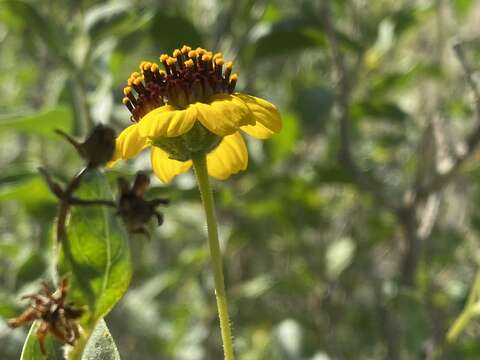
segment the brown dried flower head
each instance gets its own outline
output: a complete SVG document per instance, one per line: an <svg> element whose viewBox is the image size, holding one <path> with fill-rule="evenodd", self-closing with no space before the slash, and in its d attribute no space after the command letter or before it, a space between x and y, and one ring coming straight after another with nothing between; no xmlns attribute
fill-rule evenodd
<svg viewBox="0 0 480 360"><path fill-rule="evenodd" d="M118 203L118 212L126 226L129 233L136 233L143 234L149 237L148 233L145 226L153 216L157 218L159 227L163 222L163 214L156 210L156 207L162 204L167 204L170 202L166 199L159 198L151 200L145 200L144 197L150 181L148 176L142 172L138 172L132 187L125 178L118 178L118 185L120 192Z"/></svg>
<svg viewBox="0 0 480 360"><path fill-rule="evenodd" d="M34 321L38 321L38 325L36 333L42 354L46 355L46 351L44 342L47 334L49 333L63 342L73 346L76 340L80 337L79 326L75 320L79 318L83 313L82 309L76 308L70 304L65 304L68 288L68 278L63 278L58 289L52 292L46 283L42 283L43 289L39 293L23 296L22 299L31 299L31 304L19 317L9 320L8 324L11 328L15 328L24 325L30 324Z"/></svg>

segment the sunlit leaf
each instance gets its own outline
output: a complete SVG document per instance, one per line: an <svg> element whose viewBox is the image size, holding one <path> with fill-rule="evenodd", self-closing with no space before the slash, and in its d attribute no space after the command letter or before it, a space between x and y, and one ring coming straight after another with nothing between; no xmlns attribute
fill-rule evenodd
<svg viewBox="0 0 480 360"><path fill-rule="evenodd" d="M92 334L87 343L82 356L82 360L120 360L120 356L114 341L104 320L102 318L97 324Z"/></svg>
<svg viewBox="0 0 480 360"><path fill-rule="evenodd" d="M72 298L76 303L88 305L90 312L90 322L92 323L105 316L124 294L130 282L132 269L127 235L113 209L104 207L89 206L73 208L68 226L67 239L62 246L59 261L59 274L71 274L72 282ZM105 176L97 171L91 171L85 178L75 195L83 199L112 199L112 194Z"/></svg>
<svg viewBox="0 0 480 360"><path fill-rule="evenodd" d="M299 127L298 120L293 114L283 113L282 116L282 121L283 125L282 130L279 134L273 137L271 141L271 146L272 156L274 160L279 160L284 157L292 153L299 136Z"/></svg>
<svg viewBox="0 0 480 360"><path fill-rule="evenodd" d="M73 117L71 109L64 106L60 106L55 108L27 114L19 115L4 115L0 116L0 132L5 131L15 131L35 135L39 135L51 138L59 138L54 132L55 129L60 129L66 132L70 132L73 125Z"/></svg>
<svg viewBox="0 0 480 360"><path fill-rule="evenodd" d="M328 248L325 256L326 258L327 274L329 278L334 279L338 277L348 266L351 262L353 258L355 251L355 244L351 238L343 238L337 240L330 244Z"/></svg>
<svg viewBox="0 0 480 360"><path fill-rule="evenodd" d="M454 9L458 12L457 13L463 16L467 15L472 6L476 3L475 2L474 0L455 0L453 1L452 1Z"/></svg>
<svg viewBox="0 0 480 360"><path fill-rule="evenodd" d="M27 206L33 206L46 203L52 203L55 201L55 197L50 192L44 181L39 176L2 184L0 184L0 201L17 201Z"/></svg>
<svg viewBox="0 0 480 360"><path fill-rule="evenodd" d="M301 351L302 347L303 333L301 325L296 321L292 319L286 319L279 324L275 332L275 336L281 351L284 359L297 359L301 358Z"/></svg>

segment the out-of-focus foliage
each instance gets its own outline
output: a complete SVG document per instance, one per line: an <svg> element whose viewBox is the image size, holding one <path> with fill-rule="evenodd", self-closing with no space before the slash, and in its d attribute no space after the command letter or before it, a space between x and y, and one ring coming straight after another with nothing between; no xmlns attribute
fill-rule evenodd
<svg viewBox="0 0 480 360"><path fill-rule="evenodd" d="M122 88L141 60L157 61L160 54L186 44L222 51L226 59L234 59L240 78L236 89L266 98L278 105L284 119L284 131L268 142L249 141L249 170L215 186L235 344L239 359L479 359L480 323L474 318L454 343L447 343L445 334L465 304L479 262L480 210L480 171L475 153L446 185L405 211L411 192L431 182L436 172L449 167L462 141L475 125L472 95L451 45L461 40L471 70L480 69L480 3L474 0L374 1L350 0L329 1L333 31L348 70L350 139L353 156L361 171L360 178L339 158L340 132L339 80L326 27L322 2L277 0L115 1L1 0L0 7L0 359L19 359L27 329L8 330L5 320L21 312L20 296L37 289L40 278L51 279L53 224L56 212L55 200L35 170L40 165L57 170L56 177L67 180L81 165L73 149L52 132L56 127L83 136L97 121L121 129L129 124L129 113L121 106ZM134 276L127 293L105 320L123 359L218 359L222 356L202 209L192 174L184 174L167 187L155 180L149 195L171 198L163 228L150 227L151 241L139 235L130 238ZM148 155L109 170L107 174L130 176L138 169L149 169ZM375 176L386 189L386 203L378 195L381 189L361 181L364 174ZM404 210L392 210L391 202Z"/></svg>

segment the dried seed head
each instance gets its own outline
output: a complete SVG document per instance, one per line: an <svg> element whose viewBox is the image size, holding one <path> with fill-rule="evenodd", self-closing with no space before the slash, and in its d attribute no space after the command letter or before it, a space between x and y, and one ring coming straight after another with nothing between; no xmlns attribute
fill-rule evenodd
<svg viewBox="0 0 480 360"><path fill-rule="evenodd" d="M117 180L120 193L118 201L118 212L126 226L129 233L140 233L149 236L145 226L149 222L152 217L157 217L159 227L163 222L163 214L155 209L156 207L162 204L166 205L170 201L161 198L150 200L145 200L144 197L149 185L149 178L144 172L138 172L132 186L129 183L125 178L120 178Z"/></svg>
<svg viewBox="0 0 480 360"><path fill-rule="evenodd" d="M49 333L65 343L73 346L75 342L80 336L80 329L76 321L83 313L82 309L66 303L66 299L68 291L68 278L63 278L57 291L51 291L46 283L42 283L43 289L39 293L23 296L22 299L31 299L31 304L19 317L8 320L8 324L11 328L15 328L24 325L30 324L34 321L38 321L37 336L42 354L46 355L46 351L44 343L45 337Z"/></svg>

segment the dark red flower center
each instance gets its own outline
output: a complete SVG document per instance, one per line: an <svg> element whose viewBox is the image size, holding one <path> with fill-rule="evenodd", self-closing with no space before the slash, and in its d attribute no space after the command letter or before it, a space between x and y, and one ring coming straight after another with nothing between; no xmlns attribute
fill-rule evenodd
<svg viewBox="0 0 480 360"><path fill-rule="evenodd" d="M171 56L164 54L160 56L160 61L166 70L160 70L159 64L144 61L140 65L140 72L133 72L128 79L128 86L124 88L124 95L123 102L132 114L131 120L137 122L150 111L166 104L172 105L180 109L184 109L190 104L196 102L207 102L212 95L233 92L238 78L237 74L232 74L233 62L225 63L221 53L214 54L201 48L193 50L187 46L183 46L181 50L176 49Z"/></svg>

